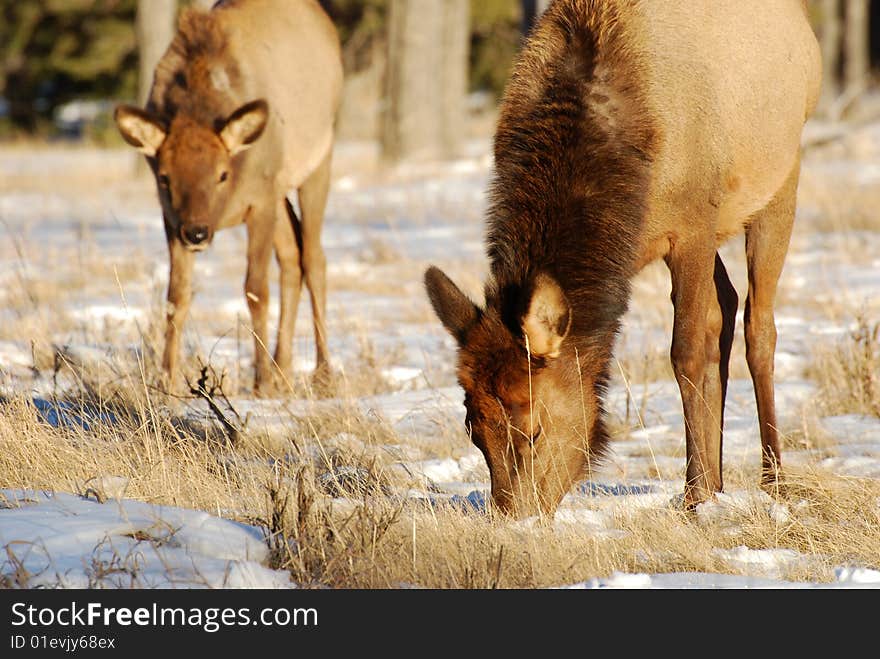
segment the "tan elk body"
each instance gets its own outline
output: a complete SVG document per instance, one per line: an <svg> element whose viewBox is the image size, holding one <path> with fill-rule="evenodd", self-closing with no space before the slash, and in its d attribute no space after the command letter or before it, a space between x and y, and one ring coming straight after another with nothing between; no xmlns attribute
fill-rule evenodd
<svg viewBox="0 0 880 659"><path fill-rule="evenodd" d="M794 219L802 129L819 97L821 61L803 0L555 0L530 34L505 90L495 140L495 168L487 220L487 247L490 264L484 308L473 303L436 267L426 271L426 288L437 315L459 343L457 376L465 392L466 426L489 464L494 505L515 516L553 512L576 480L585 476L608 444L602 406L615 337L629 302L631 278L653 260L664 259L670 271L674 320L670 355L682 400L686 446L685 503L690 508L722 489L722 428L729 359L738 300L716 248L731 237L744 232L749 281L743 327L759 415L763 484L778 484L781 462L774 398L773 367L776 336L773 305Z"/></svg>
<svg viewBox="0 0 880 659"><path fill-rule="evenodd" d="M252 320L255 348L255 392L271 387L276 366L285 375L291 367L294 326L303 279L311 295L317 357L316 374L325 375L329 369L325 315L325 259L320 237L328 191L335 116L341 95L342 73L339 40L334 26L316 0L225 0L209 11L190 9L183 11L174 40L156 67L152 89L145 109L119 105L114 116L124 138L145 154L156 177L170 257L167 322L163 367L173 378L177 374L181 332L191 304L194 255L209 246L217 230L243 223L247 226L247 267L245 293ZM280 316L273 364L268 351L269 266L273 250L280 269ZM287 196L297 190L302 218L298 218Z"/></svg>

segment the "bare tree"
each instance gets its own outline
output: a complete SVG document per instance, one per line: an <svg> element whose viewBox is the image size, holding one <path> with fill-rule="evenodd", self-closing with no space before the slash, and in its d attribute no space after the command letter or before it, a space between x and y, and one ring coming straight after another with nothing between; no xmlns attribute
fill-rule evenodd
<svg viewBox="0 0 880 659"><path fill-rule="evenodd" d="M840 65L840 55L842 40L841 9L841 0L820 0L819 9L820 13L818 30L823 62L823 75L821 107L828 110L839 96L840 92L840 79L839 75Z"/></svg>
<svg viewBox="0 0 880 659"><path fill-rule="evenodd" d="M441 85L442 104L440 122L441 129L440 140L441 154L445 157L456 157L466 136L467 117L466 102L468 87L470 27L470 0L446 0L442 3L444 8L443 25L442 80Z"/></svg>
<svg viewBox="0 0 880 659"><path fill-rule="evenodd" d="M847 97L854 98L859 96L865 89L868 83L870 63L869 42L869 0L846 0L845 64L844 73L844 89Z"/></svg>
<svg viewBox="0 0 880 659"><path fill-rule="evenodd" d="M175 17L177 8L177 0L138 0L135 29L139 56L138 79L138 103L143 106L147 101L152 84L154 69L173 38ZM142 175L148 172L146 161L139 156L136 161L136 172Z"/></svg>
<svg viewBox="0 0 880 659"><path fill-rule="evenodd" d="M177 0L138 0L136 16L136 33L139 55L138 84L138 102L143 105L147 100L152 82L154 68L172 40L174 31L174 22L177 6Z"/></svg>
<svg viewBox="0 0 880 659"><path fill-rule="evenodd" d="M382 156L388 161L450 157L456 154L464 137L469 37L469 0L391 0L388 21L388 51L385 92L386 98L382 126Z"/></svg>

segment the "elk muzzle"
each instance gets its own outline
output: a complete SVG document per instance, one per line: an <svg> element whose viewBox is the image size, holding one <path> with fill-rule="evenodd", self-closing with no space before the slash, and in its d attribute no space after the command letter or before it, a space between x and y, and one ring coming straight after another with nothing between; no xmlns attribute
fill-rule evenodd
<svg viewBox="0 0 880 659"><path fill-rule="evenodd" d="M554 493L542 491L544 486L528 478L520 478L506 487L493 487L492 494L492 503L496 510L506 516L515 519L522 519L535 516L552 516L561 497L556 497Z"/></svg>
<svg viewBox="0 0 880 659"><path fill-rule="evenodd" d="M199 224L197 225L185 225L181 227L180 232L181 239L187 248L194 251L200 251L206 248L210 241L211 235L211 229L206 225Z"/></svg>
<svg viewBox="0 0 880 659"><path fill-rule="evenodd" d="M514 456L512 450L500 459L498 454L492 454L487 458L491 479L493 507L504 515L516 519L538 516L543 517L552 517L560 503L572 486L583 474L585 451L566 435L554 442L552 437L540 437L538 446L523 448Z"/></svg>

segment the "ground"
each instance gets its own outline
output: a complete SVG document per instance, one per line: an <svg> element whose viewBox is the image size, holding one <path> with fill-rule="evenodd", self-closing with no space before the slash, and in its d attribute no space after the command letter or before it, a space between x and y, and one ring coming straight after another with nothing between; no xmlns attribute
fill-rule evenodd
<svg viewBox="0 0 880 659"><path fill-rule="evenodd" d="M4 405L0 420L0 579L11 585L214 587L321 585L452 587L876 587L880 582L880 340L880 224L874 210L880 197L880 125L866 124L839 133L815 122L808 125L795 229L777 300L776 396L791 491L777 498L757 488L760 451L754 399L742 348L742 309L747 282L741 237L721 250L740 299L724 434L725 492L687 517L677 505L684 472L683 418L668 359L672 315L666 267L654 263L638 276L618 344L607 408L614 438L610 458L566 497L552 522L497 520L486 507L489 470L463 430L462 394L454 378L454 343L433 315L421 284L427 264L443 267L477 301L486 271L482 223L491 164L489 140L474 140L459 161L382 169L373 143L349 142L336 146L333 186L323 236L328 262L328 330L338 389L332 398L319 397L308 385L314 353L308 296L302 297L295 341L296 374L284 396L258 400L251 392L253 350L243 289L244 229L224 230L197 260L196 294L184 341L185 372L191 385L204 375L203 390L174 397L161 390L158 368L168 259L153 183L135 175L133 152L58 145L8 146L0 150L0 216L4 230L0 379ZM277 286L273 285L271 322L277 321Z"/></svg>

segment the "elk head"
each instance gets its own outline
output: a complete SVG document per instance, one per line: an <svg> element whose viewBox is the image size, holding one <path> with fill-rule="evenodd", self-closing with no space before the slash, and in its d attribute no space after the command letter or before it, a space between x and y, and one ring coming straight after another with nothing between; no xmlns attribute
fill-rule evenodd
<svg viewBox="0 0 880 659"><path fill-rule="evenodd" d="M431 266L424 275L427 292L436 314L458 343L457 377L465 393L466 429L486 460L490 471L493 504L502 512L517 517L554 513L564 495L589 466L590 459L598 456L607 438L601 418L601 406L598 393L604 385L605 363L597 350L585 344L584 352L578 352L569 336L572 324L572 311L561 287L550 275L539 273L526 286L510 294L491 294L486 310L478 307L440 270Z"/></svg>
<svg viewBox="0 0 880 659"><path fill-rule="evenodd" d="M133 106L121 105L116 108L114 118L124 139L147 157L153 169L165 217L172 235L193 251L200 251L209 245L225 211L236 182L237 170L235 156L251 146L263 134L268 118L268 106L265 100L256 100L242 106L212 127L196 121L184 113L177 113L167 126L160 118L145 110Z"/></svg>

